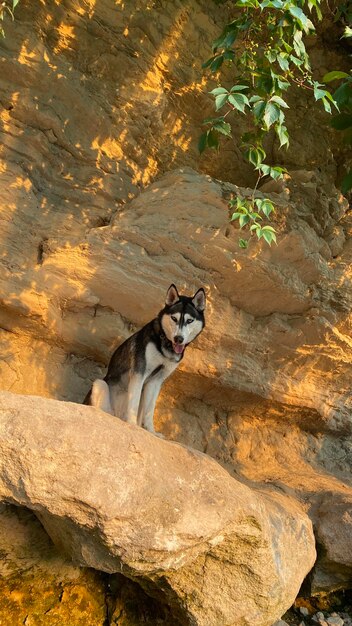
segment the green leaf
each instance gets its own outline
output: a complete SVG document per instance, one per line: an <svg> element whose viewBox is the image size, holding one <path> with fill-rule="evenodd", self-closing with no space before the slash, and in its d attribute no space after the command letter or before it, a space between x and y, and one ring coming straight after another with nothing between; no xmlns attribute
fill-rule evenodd
<svg viewBox="0 0 352 626"><path fill-rule="evenodd" d="M228 90L222 87L218 87L209 92L212 95L217 96L223 94L228 94Z"/></svg>
<svg viewBox="0 0 352 626"><path fill-rule="evenodd" d="M202 64L202 68L205 69L211 66L211 65L217 57L218 59L217 55L215 56L213 56L207 60L207 61Z"/></svg>
<svg viewBox="0 0 352 626"><path fill-rule="evenodd" d="M326 97L323 97L322 100L323 105L326 112L331 113L331 106Z"/></svg>
<svg viewBox="0 0 352 626"><path fill-rule="evenodd" d="M304 62L303 60L298 58L293 55L290 58L290 59L297 67L301 67L302 66Z"/></svg>
<svg viewBox="0 0 352 626"><path fill-rule="evenodd" d="M274 228L273 227L269 225L266 225L262 227L262 231L267 232L276 232Z"/></svg>
<svg viewBox="0 0 352 626"><path fill-rule="evenodd" d="M324 75L323 79L322 79L325 84L334 80L345 78L349 78L349 74L346 73L341 71L331 71Z"/></svg>
<svg viewBox="0 0 352 626"><path fill-rule="evenodd" d="M262 118L266 105L265 101L261 100L254 105L252 109L254 116L258 122Z"/></svg>
<svg viewBox="0 0 352 626"><path fill-rule="evenodd" d="M210 70L215 73L216 72L217 72L223 63L224 59L223 55L218 55L220 56L215 57L210 66Z"/></svg>
<svg viewBox="0 0 352 626"><path fill-rule="evenodd" d="M243 197L239 196L236 199L236 203L237 209L245 213L246 215L248 212L248 210L246 204L247 204L245 199Z"/></svg>
<svg viewBox="0 0 352 626"><path fill-rule="evenodd" d="M223 53L224 60L234 61L236 55L234 50L225 50L224 55Z"/></svg>
<svg viewBox="0 0 352 626"><path fill-rule="evenodd" d="M276 237L275 233L267 231L261 232L263 233L261 234L270 247L273 240L276 244Z"/></svg>
<svg viewBox="0 0 352 626"><path fill-rule="evenodd" d="M231 217L230 220L231 221L233 221L239 218L242 214L243 213L238 212L234 212Z"/></svg>
<svg viewBox="0 0 352 626"><path fill-rule="evenodd" d="M341 190L343 194L345 194L352 189L352 171L351 169L343 179L341 185Z"/></svg>
<svg viewBox="0 0 352 626"><path fill-rule="evenodd" d="M13 11L17 5L19 1L20 0L13 0Z"/></svg>
<svg viewBox="0 0 352 626"><path fill-rule="evenodd" d="M263 90L266 94L271 94L274 86L272 76L267 74L263 75L262 75L258 78L257 85L259 90Z"/></svg>
<svg viewBox="0 0 352 626"><path fill-rule="evenodd" d="M239 218L239 223L241 229L244 225L245 225L249 223L250 219L249 215L241 214L241 216Z"/></svg>
<svg viewBox="0 0 352 626"><path fill-rule="evenodd" d="M211 129L208 132L207 144L209 148L213 148L218 149L219 145L219 139L215 131Z"/></svg>
<svg viewBox="0 0 352 626"><path fill-rule="evenodd" d="M256 168L260 165L262 161L265 157L266 156L264 150L259 147L255 148L256 147L249 147L245 152L245 156L250 163Z"/></svg>
<svg viewBox="0 0 352 626"><path fill-rule="evenodd" d="M250 243L246 240L241 238L240 240L239 238L239 247L243 249L247 249L248 247L248 243Z"/></svg>
<svg viewBox="0 0 352 626"><path fill-rule="evenodd" d="M302 31L296 31L293 38L293 43L294 49L299 59L306 55L306 50L303 42L302 39L303 34Z"/></svg>
<svg viewBox="0 0 352 626"><path fill-rule="evenodd" d="M283 3L282 0L264 0L260 3L260 7L263 11L264 8L275 8L280 9L283 7Z"/></svg>
<svg viewBox="0 0 352 626"><path fill-rule="evenodd" d="M220 118L213 125L215 130L226 136L230 136L231 138L231 125Z"/></svg>
<svg viewBox="0 0 352 626"><path fill-rule="evenodd" d="M343 33L342 38L347 38L352 37L352 28L350 26L346 26L344 31L344 35Z"/></svg>
<svg viewBox="0 0 352 626"><path fill-rule="evenodd" d="M289 65L288 54L281 52L277 57L277 62L279 63L280 67L283 71L287 71L289 69Z"/></svg>
<svg viewBox="0 0 352 626"><path fill-rule="evenodd" d="M263 117L264 122L268 130L279 118L280 112L280 110L277 105L270 102L268 102L265 107L265 111Z"/></svg>
<svg viewBox="0 0 352 626"><path fill-rule="evenodd" d="M326 97L327 91L323 89L321 89L322 85L315 81L314 84L314 96L316 101L325 97Z"/></svg>
<svg viewBox="0 0 352 626"><path fill-rule="evenodd" d="M217 111L225 105L229 98L229 97L228 93L224 94L221 94L215 97L215 110Z"/></svg>
<svg viewBox="0 0 352 626"><path fill-rule="evenodd" d="M352 127L352 113L341 113L335 116L334 116L332 120L331 121L331 126L338 130L345 130Z"/></svg>
<svg viewBox="0 0 352 626"><path fill-rule="evenodd" d="M236 85L232 87L230 91L232 93L236 91L241 91L245 89L248 89L249 87L245 85Z"/></svg>
<svg viewBox="0 0 352 626"><path fill-rule="evenodd" d="M208 146L208 135L209 131L207 131L202 134L201 135L199 139L198 146L199 153L202 154L204 151Z"/></svg>
<svg viewBox="0 0 352 626"><path fill-rule="evenodd" d="M245 113L245 105L249 106L249 102L247 97L244 94L240 93L232 93L228 98L229 103L241 112Z"/></svg>
<svg viewBox="0 0 352 626"><path fill-rule="evenodd" d="M276 166L270 168L270 177L274 179L275 180L282 178L284 173L288 172L287 171L285 168L281 168L281 167Z"/></svg>
<svg viewBox="0 0 352 626"><path fill-rule="evenodd" d="M259 8L259 2L256 0L237 0L236 5L236 6L254 8Z"/></svg>
<svg viewBox="0 0 352 626"><path fill-rule="evenodd" d="M271 102L275 102L276 103L280 106L284 108L289 108L289 105L280 97L276 95L274 95L270 100Z"/></svg>
<svg viewBox="0 0 352 626"><path fill-rule="evenodd" d="M265 176L270 174L271 167L266 164L261 164L259 169Z"/></svg>
<svg viewBox="0 0 352 626"><path fill-rule="evenodd" d="M266 199L255 199L255 203L259 210L263 212L266 217L269 218L270 214L275 210L273 204L270 200Z"/></svg>
<svg viewBox="0 0 352 626"><path fill-rule="evenodd" d="M343 82L338 89L334 92L333 97L334 99L337 103L339 107L344 106L349 102L350 98L352 98L352 81L346 81L348 82Z"/></svg>
<svg viewBox="0 0 352 626"><path fill-rule="evenodd" d="M273 50L269 50L265 52L265 56L271 64L275 62L277 57L277 53Z"/></svg>
<svg viewBox="0 0 352 626"><path fill-rule="evenodd" d="M297 20L300 25L305 31L307 34L310 30L314 30L314 26L311 21L305 14L302 9L297 6L289 6L288 9L289 13Z"/></svg>
<svg viewBox="0 0 352 626"><path fill-rule="evenodd" d="M275 129L280 141L280 148L286 145L288 148L289 144L289 135L286 126L285 126L281 124L277 125Z"/></svg>
<svg viewBox="0 0 352 626"><path fill-rule="evenodd" d="M277 79L277 84L278 88L282 91L286 91L290 86L290 83L287 81L283 80L280 78Z"/></svg>

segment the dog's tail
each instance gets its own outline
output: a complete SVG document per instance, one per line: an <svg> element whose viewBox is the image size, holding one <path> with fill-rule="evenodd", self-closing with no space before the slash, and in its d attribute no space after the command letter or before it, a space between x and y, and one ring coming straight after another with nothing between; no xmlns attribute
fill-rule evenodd
<svg viewBox="0 0 352 626"><path fill-rule="evenodd" d="M113 414L110 398L110 393L108 385L105 381L100 379L96 379L93 384L91 389L86 396L82 404L90 405L100 409L105 412Z"/></svg>

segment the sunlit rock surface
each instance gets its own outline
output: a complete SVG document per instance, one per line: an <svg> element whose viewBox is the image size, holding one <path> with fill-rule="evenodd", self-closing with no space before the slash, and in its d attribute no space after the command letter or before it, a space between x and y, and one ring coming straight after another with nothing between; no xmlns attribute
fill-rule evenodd
<svg viewBox="0 0 352 626"><path fill-rule="evenodd" d="M161 440L146 431L89 407L33 397L2 393L0 397L0 499L33 509L58 548L78 564L111 573L119 572L138 581L145 589L173 607L183 623L204 626L269 626L293 603L302 582L315 561L315 543L310 520L300 507L284 496L255 492L234 479L210 457L177 444Z"/></svg>
<svg viewBox="0 0 352 626"><path fill-rule="evenodd" d="M273 199L278 209L274 221L279 233L277 248L251 242L248 252L238 249L239 232L228 224L227 200L238 188L196 174L191 167L220 179L253 186L255 177L240 155L239 143L244 117L239 116L231 139L218 154L211 151L200 158L196 147L203 119L212 113L212 102L207 93L216 83L201 76L201 64L210 54L211 43L228 16L223 8L204 0L165 2L65 1L48 4L38 0L18 3L15 22L7 19L0 57L0 382L2 389L81 402L93 378L100 376L115 346L157 313L170 282L190 293L202 283L208 294L207 328L195 346L187 352L181 369L164 387L157 409L158 426L167 437L206 452L244 482L295 498L305 507L315 525L320 557L312 578L313 591L346 586L350 577L350 551L340 549L348 532L351 491L351 223L344 202L332 184L346 160L335 149L333 131L326 126L326 115L313 107L309 95L293 93L288 112L292 148L283 155L274 139L270 147L273 161L285 162L291 176L283 183L267 183L261 189ZM338 49L310 41L310 51L317 76L344 64Z"/></svg>

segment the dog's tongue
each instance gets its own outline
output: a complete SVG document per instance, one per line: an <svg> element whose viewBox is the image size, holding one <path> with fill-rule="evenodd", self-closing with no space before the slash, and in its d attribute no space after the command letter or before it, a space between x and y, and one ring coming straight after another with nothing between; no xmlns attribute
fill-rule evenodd
<svg viewBox="0 0 352 626"><path fill-rule="evenodd" d="M185 346L183 345L177 344L173 344L173 348L175 352L175 353L179 354L183 353Z"/></svg>

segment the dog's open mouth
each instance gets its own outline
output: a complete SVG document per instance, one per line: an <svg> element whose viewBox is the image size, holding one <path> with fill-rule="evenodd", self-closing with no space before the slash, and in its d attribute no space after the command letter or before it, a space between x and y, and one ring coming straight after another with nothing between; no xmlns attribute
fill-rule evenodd
<svg viewBox="0 0 352 626"><path fill-rule="evenodd" d="M177 344L173 343L173 349L176 354L182 354L185 348L185 345L183 344Z"/></svg>

